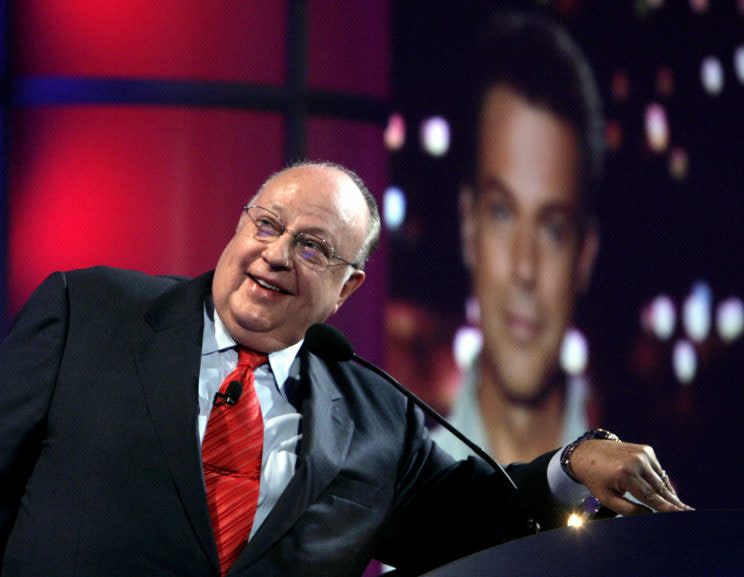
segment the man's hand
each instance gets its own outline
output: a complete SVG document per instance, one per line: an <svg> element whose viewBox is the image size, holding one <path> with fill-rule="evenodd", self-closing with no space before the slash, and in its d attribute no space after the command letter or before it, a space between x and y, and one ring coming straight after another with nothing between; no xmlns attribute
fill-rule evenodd
<svg viewBox="0 0 744 577"><path fill-rule="evenodd" d="M660 465L653 450L650 446L604 440L586 440L578 445L571 456L571 469L576 478L604 505L616 512L625 516L650 512L648 508L628 500L624 496L627 491L642 503L659 512L686 511L693 509L680 501L665 472Z"/></svg>

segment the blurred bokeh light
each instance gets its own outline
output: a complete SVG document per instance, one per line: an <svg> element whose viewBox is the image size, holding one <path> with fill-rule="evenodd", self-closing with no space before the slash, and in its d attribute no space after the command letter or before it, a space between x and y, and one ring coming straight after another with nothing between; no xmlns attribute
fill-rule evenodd
<svg viewBox="0 0 744 577"><path fill-rule="evenodd" d="M712 292L708 284L704 282L698 282L693 285L691 292L685 300L682 307L682 321L687 334L694 342L701 342L705 340L709 333L711 324Z"/></svg>
<svg viewBox="0 0 744 577"><path fill-rule="evenodd" d="M646 110L645 119L646 138L650 149L655 152L662 152L666 150L669 142L669 128L665 108L659 104L654 103L649 105Z"/></svg>
<svg viewBox="0 0 744 577"><path fill-rule="evenodd" d="M744 329L744 305L741 299L735 297L731 297L724 300L718 305L716 318L718 334L722 341L729 343L732 342L741 336Z"/></svg>
<svg viewBox="0 0 744 577"><path fill-rule="evenodd" d="M395 151L399 150L404 146L406 133L405 120L402 115L398 113L395 113L390 115L384 134L384 140L386 148L390 151Z"/></svg>
<svg viewBox="0 0 744 577"><path fill-rule="evenodd" d="M577 375L581 374L585 371L588 360L588 346L586 338L577 328L570 328L566 333L562 345L560 355L560 360L561 366L565 372L571 375Z"/></svg>
<svg viewBox="0 0 744 577"><path fill-rule="evenodd" d="M385 190L383 198L383 218L385 226L388 230L393 231L398 230L405 220L406 214L406 198L404 193L399 187L391 186Z"/></svg>
<svg viewBox="0 0 744 577"><path fill-rule="evenodd" d="M701 66L701 80L703 87L708 94L713 95L718 95L723 91L724 83L724 73L720 60L712 56L709 56L703 59Z"/></svg>
<svg viewBox="0 0 744 577"><path fill-rule="evenodd" d="M424 150L432 156L437 157L443 156L448 152L450 144L450 126L446 119L440 116L436 116L424 120L421 125L421 144Z"/></svg>
<svg viewBox="0 0 744 577"><path fill-rule="evenodd" d="M695 377L697 369L697 357L694 348L690 342L685 340L682 340L675 343L672 360L674 373L679 382L686 385L691 383Z"/></svg>

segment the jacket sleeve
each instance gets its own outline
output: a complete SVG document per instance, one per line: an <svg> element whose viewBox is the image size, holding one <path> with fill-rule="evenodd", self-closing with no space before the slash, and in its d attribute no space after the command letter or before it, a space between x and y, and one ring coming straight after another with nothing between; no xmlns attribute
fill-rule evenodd
<svg viewBox="0 0 744 577"><path fill-rule="evenodd" d="M64 346L68 322L68 303L65 277L63 273L55 273L47 278L32 295L17 317L8 335L0 345L0 561L15 520L21 496L42 448L42 442L46 434L46 419L53 394Z"/></svg>
<svg viewBox="0 0 744 577"><path fill-rule="evenodd" d="M547 465L550 453L528 464L512 465L507 468L516 483L517 489L503 474L494 470L482 460L475 458L455 462L430 439L419 410L409 407L409 451L401 472L395 505L380 534L375 555L380 560L396 567L404 574L419 574L466 555L534 532L529 519L535 519L544 529L555 526L558 512L551 498L547 478Z"/></svg>

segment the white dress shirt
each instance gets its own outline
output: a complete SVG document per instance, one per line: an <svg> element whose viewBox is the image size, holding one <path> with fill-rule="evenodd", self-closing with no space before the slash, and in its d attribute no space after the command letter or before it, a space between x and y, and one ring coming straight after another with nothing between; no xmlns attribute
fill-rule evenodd
<svg viewBox="0 0 744 577"><path fill-rule="evenodd" d="M251 532L251 538L266 518L293 476L298 464L298 446L302 438L302 415L288 398L285 385L290 375L296 382L299 378L299 359L297 355L303 341L268 355L268 362L254 370L254 385L261 408L264 425L264 440L258 505ZM236 349L236 344L210 303L206 303L204 313L204 325L198 389L199 413L197 424L199 443L203 441L209 415L213 405L214 397L224 380L236 368L238 356Z"/></svg>
<svg viewBox="0 0 744 577"><path fill-rule="evenodd" d="M462 385L455 399L448 421L475 443L486 451L488 443L485 425L482 419L477 394L478 372L478 360L477 357L464 377ZM574 440L590 427L586 415L586 406L588 394L588 385L584 379L572 378L568 380L566 403L560 443L564 446ZM561 450L554 455L549 463L547 474L550 487L554 497L566 506L575 506L589 496L587 489L582 485L572 480L563 470L560 464ZM474 453L454 435L441 426L433 430L431 437L443 449L456 459L461 460Z"/></svg>

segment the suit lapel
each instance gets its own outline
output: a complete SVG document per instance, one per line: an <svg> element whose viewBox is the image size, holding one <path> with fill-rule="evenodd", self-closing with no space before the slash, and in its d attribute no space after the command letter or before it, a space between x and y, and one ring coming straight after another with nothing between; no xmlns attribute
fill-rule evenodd
<svg viewBox="0 0 744 577"><path fill-rule="evenodd" d="M236 569L248 566L258 558L275 542L280 539L337 475L347 456L355 424L348 414L346 404L326 366L315 356L303 350L302 377L308 384L309 393L303 404L303 437L301 455L302 461L291 481L265 521L248 544L244 552L235 564Z"/></svg>
<svg viewBox="0 0 744 577"><path fill-rule="evenodd" d="M198 381L203 331L203 308L205 297L209 294L212 277L211 273L180 285L160 297L146 314L147 325L143 330L142 338L137 342L134 352L146 401L168 465L172 474L178 493L191 524L203 548L215 567L219 567L217 553L211 528L202 480L202 471L197 431L198 401Z"/></svg>

